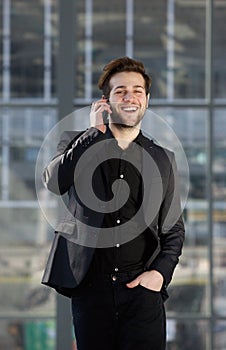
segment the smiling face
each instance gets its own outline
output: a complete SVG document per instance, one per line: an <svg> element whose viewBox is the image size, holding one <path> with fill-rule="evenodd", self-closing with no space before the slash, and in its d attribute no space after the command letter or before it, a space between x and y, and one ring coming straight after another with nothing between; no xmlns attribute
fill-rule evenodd
<svg viewBox="0 0 226 350"><path fill-rule="evenodd" d="M111 106L112 113L110 119L114 124L119 124L123 127L134 127L139 125L143 117L148 104L149 96L150 95L146 95L145 88L145 82L143 77L140 73L134 72L128 72L124 72L116 73L110 78L109 84L111 89L109 97L109 101Z"/></svg>

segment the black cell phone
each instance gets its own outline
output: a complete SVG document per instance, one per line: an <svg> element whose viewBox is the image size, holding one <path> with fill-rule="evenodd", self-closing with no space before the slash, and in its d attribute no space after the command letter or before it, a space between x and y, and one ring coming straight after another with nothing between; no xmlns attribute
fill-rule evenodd
<svg viewBox="0 0 226 350"><path fill-rule="evenodd" d="M108 116L109 118L108 113L107 111L104 111L102 115L103 115L103 120L104 124L108 124L109 123Z"/></svg>

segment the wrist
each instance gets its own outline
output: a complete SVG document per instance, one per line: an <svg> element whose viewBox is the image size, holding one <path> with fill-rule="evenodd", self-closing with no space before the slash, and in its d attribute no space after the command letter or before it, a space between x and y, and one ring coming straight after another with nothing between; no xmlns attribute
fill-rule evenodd
<svg viewBox="0 0 226 350"><path fill-rule="evenodd" d="M107 132L106 131L106 125L102 124L104 125L93 126L103 133Z"/></svg>
<svg viewBox="0 0 226 350"><path fill-rule="evenodd" d="M155 270L150 270L150 272L155 279L156 280L160 281L158 282L162 284L163 284L164 280L164 277L163 276L159 271Z"/></svg>

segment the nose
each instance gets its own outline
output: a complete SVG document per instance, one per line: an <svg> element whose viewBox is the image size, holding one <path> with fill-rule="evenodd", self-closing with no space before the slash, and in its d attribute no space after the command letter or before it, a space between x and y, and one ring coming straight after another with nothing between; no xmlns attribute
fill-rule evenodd
<svg viewBox="0 0 226 350"><path fill-rule="evenodd" d="M133 100L134 97L132 92L126 92L124 96L123 95L123 100L126 102L128 102L132 100Z"/></svg>

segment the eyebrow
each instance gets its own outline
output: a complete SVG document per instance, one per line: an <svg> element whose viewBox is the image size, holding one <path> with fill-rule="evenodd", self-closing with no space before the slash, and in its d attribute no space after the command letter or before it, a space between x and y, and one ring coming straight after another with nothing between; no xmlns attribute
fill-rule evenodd
<svg viewBox="0 0 226 350"><path fill-rule="evenodd" d="M145 89L145 87L140 85L134 85L133 88L140 88ZM120 86L116 86L114 89L122 88L126 88L126 86L124 85L118 85Z"/></svg>

